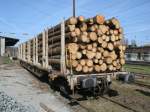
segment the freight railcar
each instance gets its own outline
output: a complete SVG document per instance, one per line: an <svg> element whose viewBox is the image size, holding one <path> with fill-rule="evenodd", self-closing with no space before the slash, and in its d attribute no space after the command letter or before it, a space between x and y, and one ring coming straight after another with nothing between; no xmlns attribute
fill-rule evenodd
<svg viewBox="0 0 150 112"><path fill-rule="evenodd" d="M121 65L124 64L123 56L124 50L123 46L119 45L114 42L120 42L123 37L118 37L114 38L114 37L110 35L117 35L117 34L121 36L122 31L120 25L119 27L117 23L114 19L114 24L104 20L103 16L97 16L93 19L84 19L83 17L73 18L67 20L62 22L54 27L46 29L41 33L34 38L26 42L19 45L18 50L18 58L22 66L29 70L39 77L47 76L50 83L51 84L58 87L61 90L67 92L69 91L74 94L76 90L90 90L97 93L104 93L108 89L111 82L111 75L115 75L121 72ZM92 56L93 53L87 56L85 52L82 52L83 54L78 53L77 57L73 57L73 52L77 52L77 49L83 51L85 50L84 46L78 46L80 45L87 45L91 44L95 46L95 48L89 49L89 53L93 52L96 54ZM74 43L78 47L73 46L72 52L68 47L69 43ZM110 38L106 40L101 40L103 34ZM103 51L97 51L98 47L103 47ZM86 34L90 35L86 35L92 40L88 40L85 36ZM95 30L102 27L103 31ZM97 53L98 52L102 53L101 55L96 55ZM109 54L106 53L111 53L111 57ZM104 51L108 51L103 54ZM111 44L112 43L112 48L111 49ZM80 61L82 57L82 62ZM107 30L106 32L103 30ZM82 39L79 37L83 37ZM104 45L104 43L108 45ZM106 43L110 43L109 45ZM87 66L87 62L89 62ZM103 27L108 26L105 28ZM77 28L74 27L81 27ZM85 35L83 36L82 33ZM121 55L118 54L121 53ZM108 64L108 66L105 65ZM120 47L121 46L121 50Z"/></svg>

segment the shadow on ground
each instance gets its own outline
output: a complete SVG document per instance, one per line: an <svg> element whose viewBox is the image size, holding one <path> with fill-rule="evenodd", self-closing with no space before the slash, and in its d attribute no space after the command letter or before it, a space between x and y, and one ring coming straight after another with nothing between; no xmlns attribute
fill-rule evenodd
<svg viewBox="0 0 150 112"><path fill-rule="evenodd" d="M150 96L150 92L138 89L136 89L136 91L141 93L142 94L146 96Z"/></svg>

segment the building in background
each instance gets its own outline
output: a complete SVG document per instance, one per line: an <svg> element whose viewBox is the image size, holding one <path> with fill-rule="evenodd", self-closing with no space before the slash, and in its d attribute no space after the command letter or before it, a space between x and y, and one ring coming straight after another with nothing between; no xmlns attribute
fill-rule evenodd
<svg viewBox="0 0 150 112"><path fill-rule="evenodd" d="M12 57L16 55L17 55L17 48L13 47L19 40L19 39L12 38L8 37L0 36L0 56L12 56Z"/></svg>
<svg viewBox="0 0 150 112"><path fill-rule="evenodd" d="M150 46L148 45L140 47L128 47L126 50L126 55L125 53L126 61L141 61L150 62Z"/></svg>

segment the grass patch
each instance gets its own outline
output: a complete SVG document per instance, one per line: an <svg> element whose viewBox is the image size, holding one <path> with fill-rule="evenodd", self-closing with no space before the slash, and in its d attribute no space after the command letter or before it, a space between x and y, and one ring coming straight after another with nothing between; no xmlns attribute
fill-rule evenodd
<svg viewBox="0 0 150 112"><path fill-rule="evenodd" d="M131 72L137 73L148 74L150 75L150 66L134 65L125 64L123 67L126 71Z"/></svg>
<svg viewBox="0 0 150 112"><path fill-rule="evenodd" d="M4 57L3 60L3 64L11 64L12 63L12 59L11 61L9 57Z"/></svg>

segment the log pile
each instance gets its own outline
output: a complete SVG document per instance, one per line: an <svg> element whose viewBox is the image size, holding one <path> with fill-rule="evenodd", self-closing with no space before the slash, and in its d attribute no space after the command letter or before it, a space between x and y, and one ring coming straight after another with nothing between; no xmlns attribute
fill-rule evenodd
<svg viewBox="0 0 150 112"><path fill-rule="evenodd" d="M86 19L82 16L76 17L72 17L65 21L65 34L67 57L67 61L66 59L68 69L73 69L71 70L78 73L82 72L83 73L95 73L108 72L119 71L121 68L125 63L124 54L126 47L122 45L121 41L123 37L123 30L119 22L116 18L112 18L108 20L105 20L105 17L101 15L97 15L97 16L90 18ZM60 63L59 58L60 60L60 36L61 38L60 24L50 29L49 30L49 64L58 64Z"/></svg>

